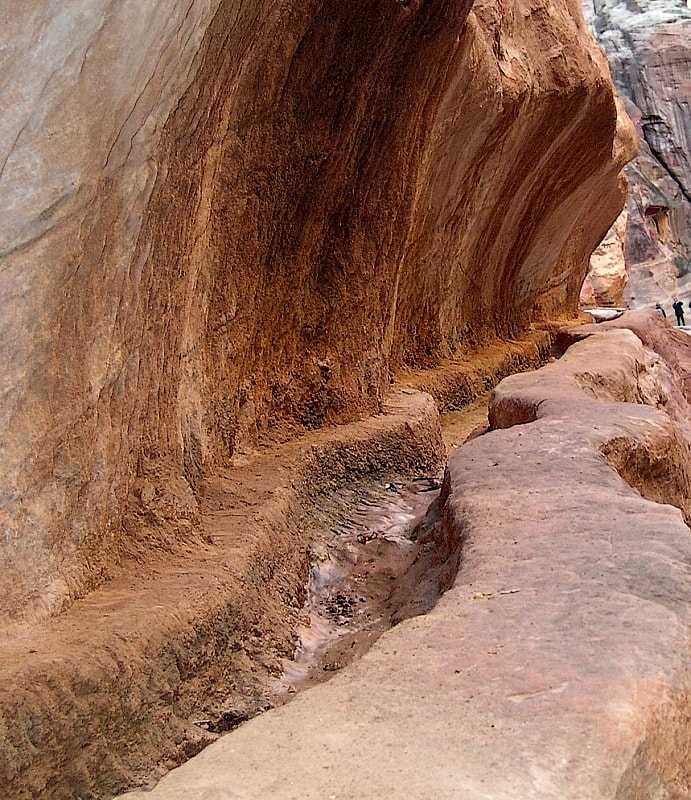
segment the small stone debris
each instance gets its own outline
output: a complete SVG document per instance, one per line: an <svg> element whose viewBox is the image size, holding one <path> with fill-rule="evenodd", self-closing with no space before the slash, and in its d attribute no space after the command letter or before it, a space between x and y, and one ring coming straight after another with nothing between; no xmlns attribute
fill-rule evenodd
<svg viewBox="0 0 691 800"><path fill-rule="evenodd" d="M435 491L441 488L441 481L435 477L431 476L418 476L414 478L414 483L421 484L425 485L421 487L417 490L423 492Z"/></svg>
<svg viewBox="0 0 691 800"><path fill-rule="evenodd" d="M357 541L361 544L365 544L373 540L377 539L379 534L377 532L370 531L366 532L360 533L357 536Z"/></svg>
<svg viewBox="0 0 691 800"><path fill-rule="evenodd" d="M343 594L339 593L327 600L325 606L327 612L331 618L339 624L347 624L353 616L356 600Z"/></svg>
<svg viewBox="0 0 691 800"><path fill-rule="evenodd" d="M493 598L493 597L509 595L520 593L521 589L510 589L506 590L501 590L494 592L475 592L472 596L472 600L485 600Z"/></svg>
<svg viewBox="0 0 691 800"><path fill-rule="evenodd" d="M232 710L229 710L222 713L216 721L212 720L204 720L194 723L212 733L223 733L231 731L238 727L243 723L250 719L251 715L245 712Z"/></svg>

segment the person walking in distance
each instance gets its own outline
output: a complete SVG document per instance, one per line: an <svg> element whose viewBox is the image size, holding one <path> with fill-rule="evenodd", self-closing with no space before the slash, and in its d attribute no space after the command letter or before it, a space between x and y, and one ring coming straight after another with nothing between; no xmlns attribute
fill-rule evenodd
<svg viewBox="0 0 691 800"><path fill-rule="evenodd" d="M655 307L659 314L664 318L666 318L666 313L663 307L660 303L656 303Z"/></svg>
<svg viewBox="0 0 691 800"><path fill-rule="evenodd" d="M678 326L685 326L684 311L683 304L679 299L675 299L673 303L673 307L676 317L676 321Z"/></svg>

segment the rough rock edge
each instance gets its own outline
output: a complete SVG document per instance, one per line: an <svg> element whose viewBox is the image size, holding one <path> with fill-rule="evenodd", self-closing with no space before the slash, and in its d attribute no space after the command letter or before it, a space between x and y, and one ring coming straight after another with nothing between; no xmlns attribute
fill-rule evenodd
<svg viewBox="0 0 691 800"><path fill-rule="evenodd" d="M547 368L539 371L543 378L538 390L530 375L522 375L505 382L495 394L490 407L490 420L493 427L505 428L559 415L556 398L563 402L569 391L564 385L570 381L573 388L591 395L597 403L606 400L647 405L664 412L656 418L643 413L636 434L622 425L622 431L599 435L599 449L607 462L628 485L650 502L678 507L687 527L691 527L691 369L691 343L686 335L673 329L653 311L638 311L605 323L563 329L557 338L557 346L565 350L594 338L589 344L601 350L613 345L614 352L626 342L619 337L631 332L646 349L648 363L636 362L632 368L626 362L631 353L621 355L619 368L584 374L578 368L579 357L586 352L576 347L560 362L552 367L553 383L543 380ZM687 758L691 748L691 671L687 668L691 648L691 632L688 607L682 616L687 626L686 642L669 659L678 658L682 664L675 683L663 687L656 701L638 710L645 720L640 738L633 754L616 787L615 800L680 800L691 795L691 767Z"/></svg>
<svg viewBox="0 0 691 800"><path fill-rule="evenodd" d="M464 359L446 360L439 367L423 370L405 372L400 379L402 385L428 393L433 397L442 413L464 408L479 396L493 388L504 378L515 373L538 368L549 358L555 339L555 332L546 327L542 330L533 330L520 340L496 343L470 354Z"/></svg>
<svg viewBox="0 0 691 800"><path fill-rule="evenodd" d="M122 577L78 602L49 626L14 629L14 637L6 639L0 664L0 783L12 798L107 796L149 775L153 765L164 759L169 767L194 754L213 738L192 734L189 715L218 679L229 682L248 641L262 636L284 616L293 622L303 600L309 565L310 515L328 500L328 494L361 477L375 478L387 470L409 475L441 467L444 451L437 410L431 398L418 392L405 395L397 392L388 400L386 414L305 437L297 454L294 441L262 459L277 459L276 478L270 501L244 515L244 523L259 532L252 552L245 555L245 586L238 586L229 578L221 584L221 558L238 558L231 545L216 552L213 564L189 564L190 569L206 570L207 592L199 591L191 604L184 578L172 588L164 564L146 592L151 606L148 614L129 615L126 582ZM93 625L106 606L119 620L111 627L106 613L102 631ZM291 636L285 631L276 656L288 655ZM242 605L242 593L251 593L254 600L249 615ZM85 634L74 641L75 629L84 625ZM250 463L241 470L250 472L257 464Z"/></svg>

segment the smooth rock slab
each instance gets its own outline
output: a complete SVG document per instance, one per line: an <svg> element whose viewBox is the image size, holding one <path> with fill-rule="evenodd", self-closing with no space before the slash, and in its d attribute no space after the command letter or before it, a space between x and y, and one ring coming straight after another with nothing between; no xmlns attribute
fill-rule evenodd
<svg viewBox="0 0 691 800"><path fill-rule="evenodd" d="M677 376L629 330L605 331L573 346L563 360L536 373L506 379L496 390L491 415L499 429L466 444L452 456L445 486L444 524L462 529L465 558L457 582L429 615L405 622L384 636L365 658L288 705L249 722L167 776L151 794L130 794L130 800L257 800L356 800L399 798L410 800L579 800L688 797L688 734L684 734L691 585L691 536L678 508L645 499L606 460L625 470L625 445L638 449L639 462L677 467L676 493L688 491L688 444L680 421L689 409L678 393L668 394ZM640 471L639 490L654 493L658 474ZM669 415L645 403L667 404ZM688 495L668 498L683 505Z"/></svg>

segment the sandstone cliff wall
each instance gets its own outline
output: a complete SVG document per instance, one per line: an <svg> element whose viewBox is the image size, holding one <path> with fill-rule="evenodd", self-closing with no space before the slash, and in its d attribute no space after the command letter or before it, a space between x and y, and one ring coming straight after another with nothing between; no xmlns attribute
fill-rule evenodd
<svg viewBox="0 0 691 800"><path fill-rule="evenodd" d="M628 299L633 307L669 300L674 296L691 296L691 144L691 11L682 0L639 0L634 4L611 0L587 0L586 9L599 41L607 54L615 83L638 130L640 141L640 154L625 170L630 184L626 241L626 259L630 277Z"/></svg>
<svg viewBox="0 0 691 800"><path fill-rule="evenodd" d="M536 316L574 307L590 254L622 207L617 175L631 151L631 133L617 109L603 57L592 41L575 2L434 0L283 3L189 0L184 3L30 0L2 11L4 116L0 122L0 329L4 345L0 373L1 616L15 618L53 613L106 578L120 558L194 541L202 475L280 425L311 427L377 411L394 371L405 365L423 366L494 335L512 335Z"/></svg>

